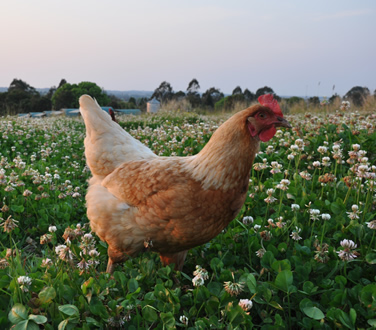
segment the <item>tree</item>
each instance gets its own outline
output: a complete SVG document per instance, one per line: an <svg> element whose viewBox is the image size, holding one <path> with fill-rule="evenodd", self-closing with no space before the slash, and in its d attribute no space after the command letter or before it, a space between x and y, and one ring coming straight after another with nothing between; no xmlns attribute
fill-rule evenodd
<svg viewBox="0 0 376 330"><path fill-rule="evenodd" d="M308 104L312 106L318 106L320 105L320 101L319 97L315 96L314 97L310 97L308 100Z"/></svg>
<svg viewBox="0 0 376 330"><path fill-rule="evenodd" d="M68 82L64 79L61 79L60 84L59 82L58 88L62 87L63 85L67 83Z"/></svg>
<svg viewBox="0 0 376 330"><path fill-rule="evenodd" d="M123 106L124 101L120 99L116 96L112 94L108 96L109 98L108 106L109 106L115 109L121 109L125 108Z"/></svg>
<svg viewBox="0 0 376 330"><path fill-rule="evenodd" d="M172 99L173 94L173 89L170 84L166 81L164 81L158 86L160 87L156 88L151 98L155 98L162 102L162 103Z"/></svg>
<svg viewBox="0 0 376 330"><path fill-rule="evenodd" d="M273 90L273 89L267 86L265 86L263 87L258 89L255 94L255 99L258 99L259 96L266 94L272 94L275 98L276 96L276 95Z"/></svg>
<svg viewBox="0 0 376 330"><path fill-rule="evenodd" d="M218 89L214 87L210 87L202 96L202 101L203 105L212 108L214 108L214 104L224 97L224 94Z"/></svg>
<svg viewBox="0 0 376 330"><path fill-rule="evenodd" d="M37 111L41 111L39 101L41 97L34 87L31 86L27 83L19 79L13 79L5 95L5 102L3 103L8 113L15 114L25 112Z"/></svg>
<svg viewBox="0 0 376 330"><path fill-rule="evenodd" d="M232 95L238 95L243 94L242 90L240 86L238 86L233 90Z"/></svg>
<svg viewBox="0 0 376 330"><path fill-rule="evenodd" d="M173 99L178 100L179 100L183 99L186 95L183 91L179 91L177 92L173 95Z"/></svg>
<svg viewBox="0 0 376 330"><path fill-rule="evenodd" d="M197 107L199 106L201 102L201 98L199 93L200 85L196 78L192 79L188 86L187 90L187 94L186 96L189 102L192 106L193 107Z"/></svg>
<svg viewBox="0 0 376 330"><path fill-rule="evenodd" d="M8 92L17 91L21 91L25 92L29 94L35 94L39 93L35 90L35 88L30 86L30 85L23 81L19 79L13 79L8 89Z"/></svg>
<svg viewBox="0 0 376 330"><path fill-rule="evenodd" d="M328 101L330 104L334 104L337 100L340 100L340 96L336 93L332 95L328 100Z"/></svg>
<svg viewBox="0 0 376 330"><path fill-rule="evenodd" d="M94 83L90 82L82 82L78 84L74 84L64 83L61 87L57 89L52 98L52 104L54 109L71 108L78 108L79 106L78 100L81 95L87 94L96 99L98 103L104 106L108 104L110 100L107 94L98 86Z"/></svg>
<svg viewBox="0 0 376 330"><path fill-rule="evenodd" d="M285 99L286 103L290 106L294 105L295 104L303 103L304 102L304 98L295 96L291 96L293 97L287 98Z"/></svg>
<svg viewBox="0 0 376 330"><path fill-rule="evenodd" d="M345 94L344 99L348 100L356 106L363 106L364 103L366 99L370 94L369 88L365 87L356 86L352 88Z"/></svg>
<svg viewBox="0 0 376 330"><path fill-rule="evenodd" d="M196 78L192 79L188 86L187 90L187 94L194 93L198 93L198 92L200 88L199 82L195 79Z"/></svg>
<svg viewBox="0 0 376 330"><path fill-rule="evenodd" d="M253 102L256 98L254 93L253 93L247 89L246 88L243 92L243 94L245 98L245 100L249 102Z"/></svg>

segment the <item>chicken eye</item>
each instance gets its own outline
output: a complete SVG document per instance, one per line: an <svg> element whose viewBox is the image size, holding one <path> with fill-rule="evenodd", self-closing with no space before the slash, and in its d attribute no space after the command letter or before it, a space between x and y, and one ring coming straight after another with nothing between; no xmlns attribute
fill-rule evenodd
<svg viewBox="0 0 376 330"><path fill-rule="evenodd" d="M263 112L259 113L259 118L264 119L268 118L267 117L267 114Z"/></svg>

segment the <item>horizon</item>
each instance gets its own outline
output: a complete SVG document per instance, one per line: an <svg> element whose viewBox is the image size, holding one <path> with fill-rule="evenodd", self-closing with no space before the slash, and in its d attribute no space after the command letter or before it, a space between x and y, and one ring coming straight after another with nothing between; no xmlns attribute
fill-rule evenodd
<svg viewBox="0 0 376 330"><path fill-rule="evenodd" d="M129 95L134 97L135 96L130 93L141 93L145 94L147 93L151 94L155 91L151 90L111 90L103 89L103 91L109 95L112 93L126 93ZM299 97L305 99L307 99L313 97L317 97L321 99L329 98L335 94L329 96L317 95L309 95L305 96L292 94L293 95L281 95L275 94L278 96L282 98ZM38 88L40 87L35 87L35 88L40 94L42 90L44 94L48 92L48 90L52 87L46 87ZM8 87L1 87L0 85L0 94L2 89L8 89ZM224 93L225 97L231 95L231 93ZM201 95L205 92L201 92L199 94ZM339 95L341 98L345 95ZM119 97L115 94L111 94L117 96L117 97ZM177 91L173 90L175 91L173 92L179 92ZM35 86L30 86L33 87Z"/></svg>
<svg viewBox="0 0 376 330"><path fill-rule="evenodd" d="M375 65L376 45L370 41L376 28L376 2L368 0L356 3L350 0L318 1L311 3L289 0L282 3L276 0L269 0L262 3L242 0L230 4L223 0L215 2L207 0L199 2L181 3L165 0L155 3L149 0L139 3L129 3L116 0L106 3L83 0L78 3L72 0L61 3L38 0L31 3L25 0L8 2L1 15L0 26L5 33L0 36L0 40L6 51L0 52L0 63L5 64L0 79L0 85L9 86L13 78L21 79L36 88L48 88L59 85L61 78L72 84L90 80L106 90L128 91L154 91L163 80L169 82L175 91L186 90L189 82L194 78L199 81L201 93L212 87L219 88L224 94L231 94L235 87L247 88L252 92L264 86L270 86L277 95L321 95L329 97L336 93L342 97L354 86L368 87L372 94L376 88Z"/></svg>

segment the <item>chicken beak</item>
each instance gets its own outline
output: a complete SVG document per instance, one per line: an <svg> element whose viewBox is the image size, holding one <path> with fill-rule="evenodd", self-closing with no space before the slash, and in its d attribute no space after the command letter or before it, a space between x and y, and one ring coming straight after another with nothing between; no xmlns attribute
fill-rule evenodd
<svg viewBox="0 0 376 330"><path fill-rule="evenodd" d="M275 123L275 127L281 127L292 128L291 124L285 119L282 117L277 116L277 120L279 120Z"/></svg>

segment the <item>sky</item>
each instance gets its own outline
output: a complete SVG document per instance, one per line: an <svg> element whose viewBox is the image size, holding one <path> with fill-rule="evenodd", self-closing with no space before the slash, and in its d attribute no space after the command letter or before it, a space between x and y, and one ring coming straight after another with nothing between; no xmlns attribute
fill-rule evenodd
<svg viewBox="0 0 376 330"><path fill-rule="evenodd" d="M90 80L106 90L140 90L153 91L164 81L169 82L175 91L185 91L193 78L197 79L203 92L214 86L225 93L231 93L235 87L247 88L252 92L263 86L271 87L276 94L283 96L330 96L336 93L342 96L355 86L368 87L372 94L376 87L376 0L317 0L313 1L291 0L231 0L192 0L188 1L164 0L110 0L106 1L92 0L2 0L0 6L0 87L8 87L14 78L21 79L36 88L47 88L58 85L62 78L71 84Z"/></svg>

